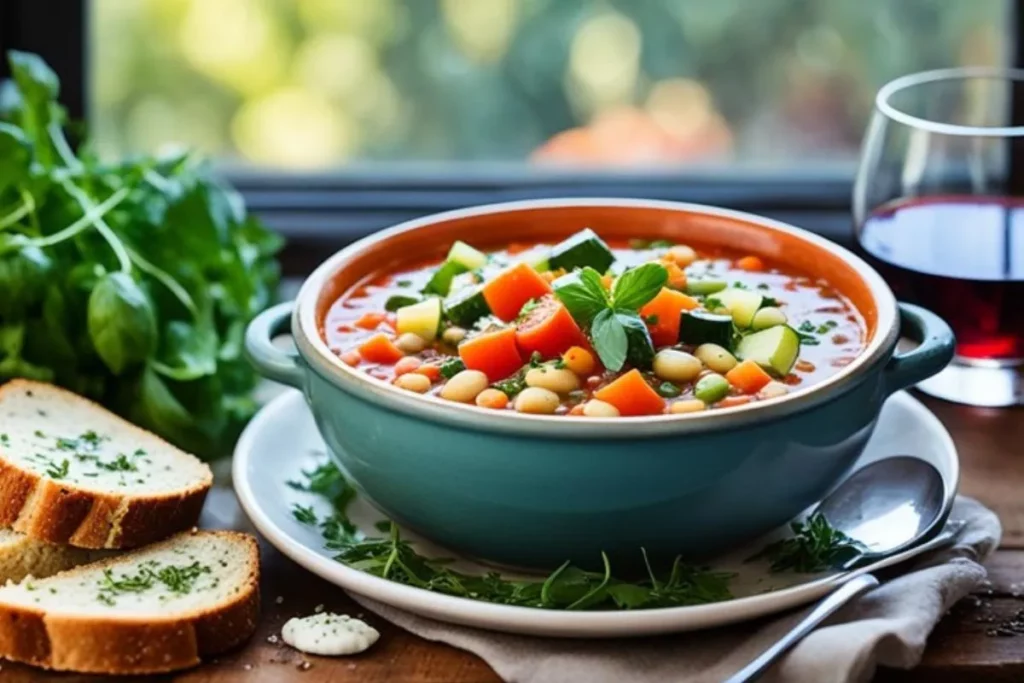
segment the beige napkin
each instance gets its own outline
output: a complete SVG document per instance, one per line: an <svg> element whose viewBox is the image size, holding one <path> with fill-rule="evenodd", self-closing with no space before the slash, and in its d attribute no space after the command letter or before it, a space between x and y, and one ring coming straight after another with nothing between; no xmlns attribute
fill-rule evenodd
<svg viewBox="0 0 1024 683"><path fill-rule="evenodd" d="M928 634L948 609L983 581L987 573L979 563L997 547L1002 528L994 514L976 501L962 497L957 499L951 518L967 522L955 545L919 559L906 572L847 606L790 652L763 680L767 683L826 683L870 680L877 666L911 668L920 661ZM806 610L769 620L702 632L629 640L561 640L509 635L451 625L415 616L355 595L357 601L380 616L428 640L444 642L479 655L505 680L517 683L661 683L719 683L744 666L796 623Z"/></svg>

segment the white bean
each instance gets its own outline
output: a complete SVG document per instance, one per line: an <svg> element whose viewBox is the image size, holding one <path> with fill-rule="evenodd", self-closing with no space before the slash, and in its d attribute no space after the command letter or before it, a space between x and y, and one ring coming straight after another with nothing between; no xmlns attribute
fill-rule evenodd
<svg viewBox="0 0 1024 683"><path fill-rule="evenodd" d="M442 334L442 340L447 343L454 345L458 344L465 339L467 335L467 331L460 327L448 327Z"/></svg>
<svg viewBox="0 0 1024 683"><path fill-rule="evenodd" d="M683 414L704 411L706 408L706 404L702 401L698 399L688 399L675 402L671 404L670 411L673 414Z"/></svg>
<svg viewBox="0 0 1024 683"><path fill-rule="evenodd" d="M697 260L698 256L695 250L688 246L682 245L678 245L668 249L667 256L680 267L684 268Z"/></svg>
<svg viewBox="0 0 1024 683"><path fill-rule="evenodd" d="M547 389L536 387L528 387L519 393L515 400L515 408L517 412L536 414L553 414L557 409L559 405L559 398L557 394Z"/></svg>
<svg viewBox="0 0 1024 683"><path fill-rule="evenodd" d="M764 386L757 394L758 397L764 399L779 397L789 393L789 387L781 382L773 380Z"/></svg>
<svg viewBox="0 0 1024 683"><path fill-rule="evenodd" d="M583 415L589 417L616 417L620 416L620 411L613 405L603 401L593 399L585 403L583 409Z"/></svg>
<svg viewBox="0 0 1024 683"><path fill-rule="evenodd" d="M579 378L572 370L549 367L532 368L526 373L525 382L528 387L536 387L549 390L558 394L566 394L579 388Z"/></svg>
<svg viewBox="0 0 1024 683"><path fill-rule="evenodd" d="M726 373L737 365L737 360L731 353L722 347L716 344L706 343L697 347L694 353L695 356L710 369L717 373Z"/></svg>
<svg viewBox="0 0 1024 683"><path fill-rule="evenodd" d="M653 372L660 378L667 381L683 383L693 381L703 368L701 361L691 354L674 349L662 349L653 358Z"/></svg>
<svg viewBox="0 0 1024 683"><path fill-rule="evenodd" d="M416 373L407 373L397 377L394 381L394 385L400 388L417 393L425 393L430 389L431 385L429 378L422 374Z"/></svg>
<svg viewBox="0 0 1024 683"><path fill-rule="evenodd" d="M471 403L489 384L487 376L483 372L476 370L463 370L450 378L440 391L440 396L448 400L465 403Z"/></svg>
<svg viewBox="0 0 1024 683"><path fill-rule="evenodd" d="M428 343L421 337L414 333L403 333L394 342L395 346L407 354L414 354L424 350Z"/></svg>

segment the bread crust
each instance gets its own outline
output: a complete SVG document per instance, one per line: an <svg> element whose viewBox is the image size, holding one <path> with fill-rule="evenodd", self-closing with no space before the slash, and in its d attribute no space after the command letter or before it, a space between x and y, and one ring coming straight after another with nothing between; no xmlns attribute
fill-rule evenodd
<svg viewBox="0 0 1024 683"><path fill-rule="evenodd" d="M62 614L21 605L8 605L0 601L0 657L53 670L112 675L136 675L166 673L194 666L200 663L200 658L215 655L237 646L250 638L256 629L259 611L259 554L256 539L249 534L229 531L193 531L198 534L227 536L247 545L247 563L250 570L239 591L220 603L201 611L181 615L132 617L104 617ZM122 557L109 559L63 572L57 576L72 574L123 561ZM157 545L172 544L185 533Z"/></svg>
<svg viewBox="0 0 1024 683"><path fill-rule="evenodd" d="M37 539L91 549L127 549L141 546L193 527L198 520L206 496L212 484L212 474L206 466L206 477L187 489L159 494L120 494L67 485L22 468L4 459L0 453L0 526L6 526ZM56 386L16 378L0 386L0 403L11 394L28 393L48 394L62 400L78 402L89 409L106 412L105 408ZM116 416L120 429L153 439L158 437Z"/></svg>

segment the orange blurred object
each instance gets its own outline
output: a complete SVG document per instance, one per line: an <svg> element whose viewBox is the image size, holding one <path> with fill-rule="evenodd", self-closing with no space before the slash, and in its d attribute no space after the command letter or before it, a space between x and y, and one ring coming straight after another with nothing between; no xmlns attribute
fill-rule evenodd
<svg viewBox="0 0 1024 683"><path fill-rule="evenodd" d="M723 155L731 150L732 138L727 126L719 117L708 117L707 122L681 137L662 126L646 111L633 107L619 107L599 113L589 124L564 131L553 136L534 151L530 160L541 163L564 163L588 165L643 165L676 164Z"/></svg>

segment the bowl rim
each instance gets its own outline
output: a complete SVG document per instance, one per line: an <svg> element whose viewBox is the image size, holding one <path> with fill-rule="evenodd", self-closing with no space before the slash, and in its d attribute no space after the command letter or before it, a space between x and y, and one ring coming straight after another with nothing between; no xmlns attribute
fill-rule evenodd
<svg viewBox="0 0 1024 683"><path fill-rule="evenodd" d="M292 315L291 327L296 347L307 368L339 389L393 411L428 421L477 431L571 439L622 439L712 431L787 416L832 400L854 387L875 364L890 357L898 339L899 315L895 297L880 275L859 257L836 243L786 223L745 212L698 204L646 199L570 197L496 203L433 214L404 222L361 239L335 253L314 270L301 286ZM684 211L752 223L762 229L788 234L838 257L850 265L867 285L879 313L875 336L857 358L834 375L806 389L770 401L754 402L725 410L677 415L634 416L628 419L610 418L566 419L565 415L536 415L486 409L405 391L376 379L343 363L318 334L317 313L319 295L327 283L346 263L369 246L405 232L423 229L440 222L498 213L569 207L612 207Z"/></svg>

